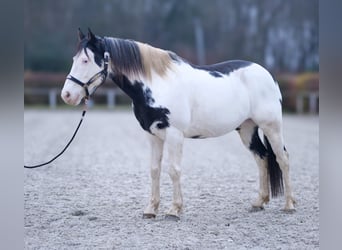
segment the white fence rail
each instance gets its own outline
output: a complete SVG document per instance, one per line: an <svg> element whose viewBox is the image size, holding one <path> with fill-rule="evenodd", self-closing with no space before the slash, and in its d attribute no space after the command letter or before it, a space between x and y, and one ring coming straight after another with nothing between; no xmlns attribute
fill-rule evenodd
<svg viewBox="0 0 342 250"><path fill-rule="evenodd" d="M48 103L50 108L53 109L57 107L57 99L60 94L61 90L57 88L36 88L30 87L32 88L25 88L24 93L26 95L30 95L34 96L36 95L47 96L48 98ZM96 95L101 95L106 97L107 108L111 109L115 108L116 104L116 97L119 95L124 95L124 94L121 90L117 89L99 89L96 91ZM95 103L92 99L89 104L91 106Z"/></svg>
<svg viewBox="0 0 342 250"><path fill-rule="evenodd" d="M319 95L318 91L308 92L300 92L296 94L296 113L304 113L305 100L308 100L308 112L313 114L317 113L318 109L318 105ZM48 103L50 108L53 109L57 107L57 99L60 94L61 89L55 88L37 88L31 87L29 88L25 88L25 95L40 95L48 97ZM117 89L99 89L96 91L96 95L106 96L106 100L107 108L111 109L115 108L116 104L117 96L121 95L125 95L121 90L116 88ZM287 93L282 93L284 98L294 94ZM94 105L94 101L92 99L89 104L90 106Z"/></svg>

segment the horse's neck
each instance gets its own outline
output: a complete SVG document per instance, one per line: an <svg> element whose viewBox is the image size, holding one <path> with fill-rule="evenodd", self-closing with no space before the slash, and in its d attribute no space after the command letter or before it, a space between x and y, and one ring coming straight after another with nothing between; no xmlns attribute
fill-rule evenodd
<svg viewBox="0 0 342 250"><path fill-rule="evenodd" d="M120 74L111 74L110 77L115 84L125 93L130 97L134 104L149 104L150 100L149 100L147 87L144 83L143 81L136 79L132 80L127 77L126 75Z"/></svg>

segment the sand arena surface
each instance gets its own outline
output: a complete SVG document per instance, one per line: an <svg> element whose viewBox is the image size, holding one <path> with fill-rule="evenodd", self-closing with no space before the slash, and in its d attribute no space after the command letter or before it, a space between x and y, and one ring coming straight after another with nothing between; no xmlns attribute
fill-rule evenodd
<svg viewBox="0 0 342 250"><path fill-rule="evenodd" d="M24 169L25 179L24 188L25 222L25 249L283 249L319 249L319 163L318 116L284 115L284 135L287 149L290 155L290 169L295 197L297 201L297 211L291 215L282 211L285 203L284 197L272 199L262 212L249 212L250 204L257 194L258 186L258 171L257 166L250 152L244 148L236 132L217 138L202 140L185 140L181 182L183 191L184 209L179 222L165 221L163 217L171 204L172 194L172 185L166 169L162 169L161 178L161 201L158 218L150 220L142 219L143 210L147 204L150 192L149 147L144 131L140 128L132 112L106 111L90 110L87 114L77 137L65 154L51 165L33 170ZM82 111L50 110L25 110L25 123L24 158L27 165L38 163L51 158L61 150L69 139L78 122Z"/></svg>

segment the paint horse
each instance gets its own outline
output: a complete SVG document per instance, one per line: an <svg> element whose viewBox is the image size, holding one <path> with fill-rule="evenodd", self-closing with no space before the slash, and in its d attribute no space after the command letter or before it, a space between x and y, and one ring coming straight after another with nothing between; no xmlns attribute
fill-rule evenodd
<svg viewBox="0 0 342 250"><path fill-rule="evenodd" d="M152 190L150 200L143 214L143 218L154 218L157 214L160 201L160 180L161 166L167 168L173 184L173 200L165 218L179 219L183 204L180 179L181 175L181 163L184 138L205 138L221 136L234 130L238 132L244 145L252 152L259 169L259 190L257 198L252 204L252 208L262 209L264 204L269 203L270 191L273 197L285 193L285 210L294 210L295 201L292 193L289 172L289 157L284 144L282 122L282 99L278 84L273 79L269 72L259 65L251 62L236 60L205 66L192 65L174 53L132 40L96 36L89 30L86 36L79 30L78 53L74 56L72 67L61 93L62 98L67 104L78 105L82 99L94 93L107 76L131 98L136 119L147 133L151 146L151 168ZM261 128L265 140L257 133Z"/></svg>

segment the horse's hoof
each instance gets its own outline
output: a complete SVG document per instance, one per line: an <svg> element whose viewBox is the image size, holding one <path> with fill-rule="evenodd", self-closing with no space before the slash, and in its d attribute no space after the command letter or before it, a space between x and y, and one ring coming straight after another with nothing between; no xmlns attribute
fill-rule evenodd
<svg viewBox="0 0 342 250"><path fill-rule="evenodd" d="M143 215L143 219L152 219L156 218L156 215L154 214L148 213L144 213Z"/></svg>
<svg viewBox="0 0 342 250"><path fill-rule="evenodd" d="M259 207L255 206L252 206L249 210L249 212L257 212L265 210L264 209L264 207L263 206Z"/></svg>
<svg viewBox="0 0 342 250"><path fill-rule="evenodd" d="M165 216L165 220L172 221L179 221L180 219L180 217L175 215L170 214L166 214Z"/></svg>

